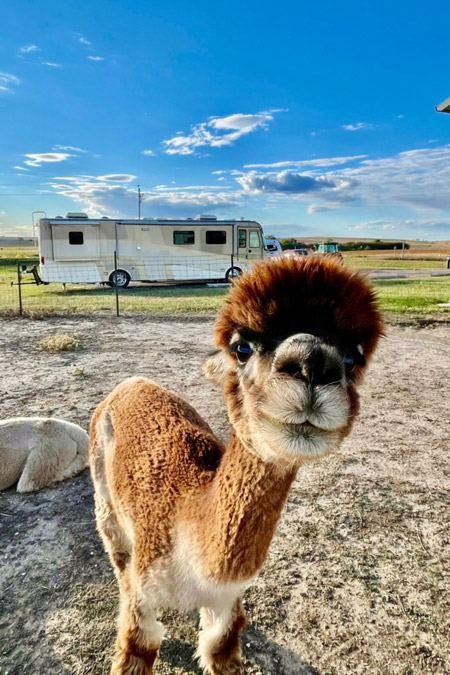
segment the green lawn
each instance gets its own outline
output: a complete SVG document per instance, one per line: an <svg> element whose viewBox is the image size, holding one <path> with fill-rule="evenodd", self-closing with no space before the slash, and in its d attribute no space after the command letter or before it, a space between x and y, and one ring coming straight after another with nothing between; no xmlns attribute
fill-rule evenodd
<svg viewBox="0 0 450 675"><path fill-rule="evenodd" d="M209 288L205 286L151 287L139 286L123 290L119 293L121 313L139 312L165 314L201 314L216 312L221 305L228 288ZM406 314L432 314L450 318L450 311L448 307L439 307L438 303L448 303L450 299L450 277L424 278L415 279L377 280L375 284L380 300L382 310L387 313ZM24 310L32 312L58 312L89 313L95 311L115 312L115 291L107 287L69 285L64 291L60 283L46 286L24 285L22 291ZM0 311L18 310L18 286L10 286L10 282L17 279L16 266L22 255L29 267L33 263L29 251L23 252L19 249L8 249L8 256L3 248L0 252ZM418 265L427 261L389 261L382 259L370 261L380 263L379 267L386 267L393 262ZM23 281L31 280L31 275L25 275ZM352 264L355 259L367 261L367 258L351 258ZM34 262L38 260L36 254Z"/></svg>
<svg viewBox="0 0 450 675"><path fill-rule="evenodd" d="M349 254L345 254L344 258L345 264L356 268L375 269L391 269L400 270L398 269L412 270L416 269L419 270L428 269L432 270L441 269L445 269L445 259L437 260L431 260L399 259L378 258L374 256L361 256Z"/></svg>

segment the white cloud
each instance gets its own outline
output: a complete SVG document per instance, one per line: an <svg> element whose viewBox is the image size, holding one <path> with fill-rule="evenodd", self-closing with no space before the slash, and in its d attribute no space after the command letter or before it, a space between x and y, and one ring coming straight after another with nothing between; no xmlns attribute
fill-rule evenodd
<svg viewBox="0 0 450 675"><path fill-rule="evenodd" d="M342 125L342 128L348 131L365 130L372 130L374 129L374 125L370 123L359 122L355 124L352 124Z"/></svg>
<svg viewBox="0 0 450 675"><path fill-rule="evenodd" d="M110 175L98 176L97 179L98 181L113 182L126 183L135 180L137 176L129 174L108 174Z"/></svg>
<svg viewBox="0 0 450 675"><path fill-rule="evenodd" d="M28 154L24 155L29 159L23 162L29 166L33 166L38 167L43 163L61 162L66 160L73 155L66 153L41 153L39 154Z"/></svg>
<svg viewBox="0 0 450 675"><path fill-rule="evenodd" d="M257 194L268 193L282 197L288 196L303 201L309 200L314 192L314 202L310 204L308 210L310 214L341 208L345 205L374 208L394 208L405 205L412 209L422 211L430 209L439 210L450 209L450 145L406 151L384 159L358 159L356 166L320 171L320 166L310 166L308 171L301 172L289 171L252 171L235 175L236 180L246 192Z"/></svg>
<svg viewBox="0 0 450 675"><path fill-rule="evenodd" d="M58 144L53 146L54 150L59 150L73 152L82 153L86 153L89 151L74 146L70 146L58 145Z"/></svg>
<svg viewBox="0 0 450 675"><path fill-rule="evenodd" d="M176 187L173 185L169 186L163 185L157 185L154 189L158 191L184 191L189 190L197 191L202 190L200 191L211 190L223 190L224 188L223 186L211 185L200 185L184 186Z"/></svg>
<svg viewBox="0 0 450 675"><path fill-rule="evenodd" d="M43 51L38 46L34 44L29 44L31 45L24 46L19 49L20 53L26 54L34 52Z"/></svg>
<svg viewBox="0 0 450 675"><path fill-rule="evenodd" d="M334 191L349 187L348 181L338 180L329 178L323 175L315 175L303 174L286 171L277 173L259 174L255 172L250 172L236 179L245 191L256 193L274 193L298 195L329 189Z"/></svg>
<svg viewBox="0 0 450 675"><path fill-rule="evenodd" d="M88 56L87 58L90 60L97 62L103 61L104 59L103 57L97 56Z"/></svg>
<svg viewBox="0 0 450 675"><path fill-rule="evenodd" d="M17 77L13 75L4 72L0 72L0 82L3 82L7 84L15 84L17 85L21 83L20 79Z"/></svg>
<svg viewBox="0 0 450 675"><path fill-rule="evenodd" d="M380 230L388 231L389 230L403 231L405 230L409 231L414 230L428 231L431 235L433 232L435 236L439 236L441 230L448 234L450 231L450 218L430 219L391 219L390 218L374 220L364 221L354 226L348 226L349 230L363 231Z"/></svg>
<svg viewBox="0 0 450 675"><path fill-rule="evenodd" d="M151 150L144 150L140 153L146 156L155 156L155 153Z"/></svg>
<svg viewBox="0 0 450 675"><path fill-rule="evenodd" d="M358 184L354 195L370 204L391 203L404 204L417 209L450 209L450 145L437 147L406 151L393 156L381 159L367 159L362 161L359 167L345 169L331 174L349 177Z"/></svg>
<svg viewBox="0 0 450 675"><path fill-rule="evenodd" d="M17 166L12 167L17 170L24 171L28 171L31 170L25 167Z"/></svg>
<svg viewBox="0 0 450 675"><path fill-rule="evenodd" d="M190 134L184 135L180 132L172 138L163 142L166 154L192 154L200 147L218 147L229 146L243 136L259 129L267 129L269 123L273 121L273 110L256 114L235 114L224 117L212 117L208 122L192 125Z"/></svg>
<svg viewBox="0 0 450 675"><path fill-rule="evenodd" d="M21 80L17 77L8 73L0 72L0 92L5 92L12 93L11 86L16 86L21 84Z"/></svg>
<svg viewBox="0 0 450 675"><path fill-rule="evenodd" d="M79 39L80 42L86 45L91 45L91 42L87 40L84 36L81 36Z"/></svg>
<svg viewBox="0 0 450 675"><path fill-rule="evenodd" d="M335 209L337 207L330 206L328 205L310 204L307 210L308 214L320 213L330 211Z"/></svg>
<svg viewBox="0 0 450 675"><path fill-rule="evenodd" d="M334 157L328 158L322 158L306 160L286 161L264 164L250 164L244 165L244 168L272 168L295 167L304 167L308 166L313 167L323 167L339 165L366 158L368 155L357 155L355 156Z"/></svg>
<svg viewBox="0 0 450 675"><path fill-rule="evenodd" d="M60 68L62 67L61 64L56 63L52 62L42 62L44 66L45 65L51 67Z"/></svg>
<svg viewBox="0 0 450 675"><path fill-rule="evenodd" d="M136 189L118 185L100 184L91 180L87 177L67 177L63 179L66 183L56 183L52 185L54 191L82 205L82 208L94 216L101 216L106 215L128 217L136 211L137 195ZM200 191L193 193L186 191L176 191L159 193L154 191L146 191L143 198L142 205L143 215L150 217L186 217L193 216L204 210L221 209L227 209L237 204L235 198L231 195L224 193L214 193L206 191Z"/></svg>

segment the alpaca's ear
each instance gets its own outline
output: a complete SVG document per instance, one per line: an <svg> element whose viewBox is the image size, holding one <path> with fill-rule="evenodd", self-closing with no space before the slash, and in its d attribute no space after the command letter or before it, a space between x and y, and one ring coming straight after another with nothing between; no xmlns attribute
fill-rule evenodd
<svg viewBox="0 0 450 675"><path fill-rule="evenodd" d="M206 377L217 384L222 384L224 378L232 369L232 362L229 356L223 350L217 350L208 356L203 365L203 371Z"/></svg>

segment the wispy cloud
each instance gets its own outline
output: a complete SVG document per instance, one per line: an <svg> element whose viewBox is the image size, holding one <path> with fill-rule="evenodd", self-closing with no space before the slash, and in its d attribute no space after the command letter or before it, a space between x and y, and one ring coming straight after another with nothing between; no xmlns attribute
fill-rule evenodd
<svg viewBox="0 0 450 675"><path fill-rule="evenodd" d="M90 44L91 46L91 42L84 37L85 36L80 36L79 38L79 42L81 42L81 43L89 46Z"/></svg>
<svg viewBox="0 0 450 675"><path fill-rule="evenodd" d="M68 145L66 146L57 144L53 146L53 149L58 150L73 152L82 153L88 153L88 151L80 148L78 147Z"/></svg>
<svg viewBox="0 0 450 675"><path fill-rule="evenodd" d="M43 61L42 64L47 66L56 68L60 68L62 67L61 64L56 63L52 62L47 62Z"/></svg>
<svg viewBox="0 0 450 675"><path fill-rule="evenodd" d="M17 77L8 73L0 72L0 92L8 93L12 93L13 91L12 87L21 84L21 80Z"/></svg>
<svg viewBox="0 0 450 675"><path fill-rule="evenodd" d="M24 171L28 171L31 170L25 167L19 166L14 166L13 168L17 170Z"/></svg>
<svg viewBox="0 0 450 675"><path fill-rule="evenodd" d="M97 62L103 61L104 59L104 57L96 56L88 56L87 58L92 61Z"/></svg>
<svg viewBox="0 0 450 675"><path fill-rule="evenodd" d="M66 160L73 155L66 153L41 153L39 154L27 154L25 155L28 159L23 162L29 166L38 167L44 163L48 163L61 162Z"/></svg>
<svg viewBox="0 0 450 675"><path fill-rule="evenodd" d="M155 156L155 155L154 151L150 150L144 150L140 153L146 156Z"/></svg>
<svg viewBox="0 0 450 675"><path fill-rule="evenodd" d="M342 128L348 131L367 130L372 130L374 129L374 125L370 123L359 122L355 124L350 124L342 125Z"/></svg>
<svg viewBox="0 0 450 675"><path fill-rule="evenodd" d="M326 158L321 158L306 160L284 161L274 163L260 164L250 164L244 165L244 168L273 168L296 167L323 167L347 164L354 161L366 158L368 155L358 155L354 156L350 156ZM213 172L217 174L221 172Z"/></svg>
<svg viewBox="0 0 450 675"><path fill-rule="evenodd" d="M325 212L329 211L334 210L333 206L322 205L318 204L310 204L307 210L308 214L312 214Z"/></svg>
<svg viewBox="0 0 450 675"><path fill-rule="evenodd" d="M137 176L129 174L108 174L110 175L98 176L99 181L111 182L126 183L136 180Z"/></svg>
<svg viewBox="0 0 450 675"><path fill-rule="evenodd" d="M348 227L349 230L363 231L382 230L394 230L398 231L407 230L419 230L427 233L432 236L439 236L439 232L442 230L448 233L450 230L450 218L430 219L383 219L364 221L353 226Z"/></svg>
<svg viewBox="0 0 450 675"><path fill-rule="evenodd" d="M103 179L110 178L115 174L96 178L87 176L59 178L61 182L52 184L53 191L75 201L93 216L109 215L126 217L135 209L136 201L136 190L122 185L114 185L97 182ZM216 193L201 190L191 194L185 187L184 191L167 191L159 192L155 190L146 191L143 200L143 213L149 216L174 217L186 217L193 216L207 209L227 209L236 205L236 200L232 195L225 193ZM117 174L117 176L126 176L126 174Z"/></svg>
<svg viewBox="0 0 450 675"><path fill-rule="evenodd" d="M19 49L19 52L23 54L28 54L30 53L42 51L41 48L34 44L29 44L31 45L24 46Z"/></svg>
<svg viewBox="0 0 450 675"><path fill-rule="evenodd" d="M339 209L346 206L365 208L395 207L404 206L417 211L450 209L450 145L406 151L393 156L380 159L358 158L354 156L355 166L331 168L327 171L320 171L322 160L318 159L316 164L306 166L302 172L292 170L276 171L277 165L270 165L267 170L252 170L233 174L235 179L246 194L267 194L271 200L290 198L309 202L314 195L314 200L308 204L308 212L312 214Z"/></svg>
<svg viewBox="0 0 450 675"><path fill-rule="evenodd" d="M269 124L274 119L273 114L279 111L268 111L255 114L243 114L239 113L223 117L212 117L208 121L191 126L190 134L184 135L180 132L172 138L163 142L166 154L180 154L184 155L193 154L199 147L218 147L229 146L243 136L261 129L267 129Z"/></svg>

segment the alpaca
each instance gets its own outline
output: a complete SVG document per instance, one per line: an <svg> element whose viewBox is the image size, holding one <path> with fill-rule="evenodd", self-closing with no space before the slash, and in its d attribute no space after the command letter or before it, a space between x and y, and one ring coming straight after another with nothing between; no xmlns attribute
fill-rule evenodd
<svg viewBox="0 0 450 675"><path fill-rule="evenodd" d="M246 623L240 595L263 563L291 485L302 463L332 451L349 432L359 407L356 386L383 330L374 294L366 279L331 258L279 258L258 263L234 283L215 322L214 339L217 350L205 361L204 374L222 386L232 428L230 441L225 448L214 436L212 430L188 403L150 380L138 377L121 382L95 410L91 427L90 462L94 482L97 526L115 571L121 591L117 638L111 675L151 675L163 634L162 625L156 621L156 608L200 609L200 639L196 654L205 673L213 675L235 675L243 672L239 636Z"/></svg>
<svg viewBox="0 0 450 675"><path fill-rule="evenodd" d="M89 436L82 428L75 424L61 419L33 417L20 417L0 421L0 491L18 482L17 492L26 492L38 490L56 482L61 481L78 473L88 465L88 456Z"/></svg>

